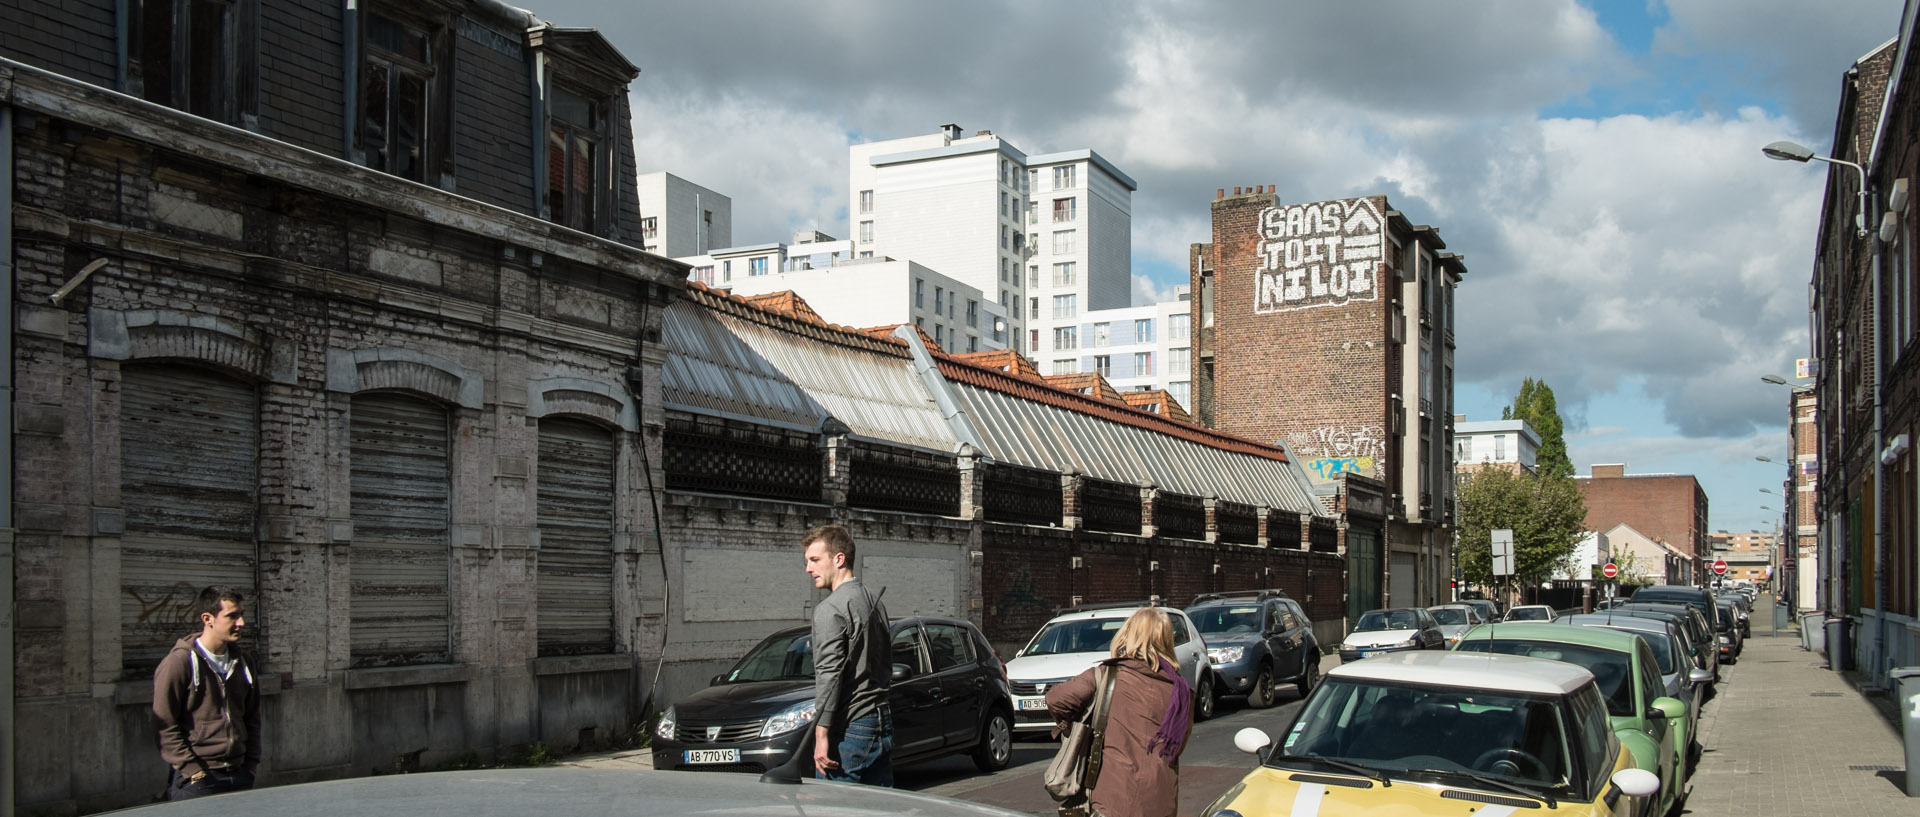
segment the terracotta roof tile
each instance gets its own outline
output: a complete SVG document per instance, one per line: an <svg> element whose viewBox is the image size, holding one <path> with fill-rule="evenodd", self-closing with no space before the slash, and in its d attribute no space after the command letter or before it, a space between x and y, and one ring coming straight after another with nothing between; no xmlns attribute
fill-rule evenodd
<svg viewBox="0 0 1920 817"><path fill-rule="evenodd" d="M1011 349L1004 349L955 355L955 359L977 366L992 369L1025 379L1040 381L1045 380L1031 360Z"/></svg>
<svg viewBox="0 0 1920 817"><path fill-rule="evenodd" d="M1044 380L1055 387L1088 395L1111 403L1121 403L1125 402L1107 380L1097 373L1088 372L1045 376Z"/></svg>
<svg viewBox="0 0 1920 817"><path fill-rule="evenodd" d="M900 342L893 334L896 329L909 324L893 324L884 326L864 328L857 330L872 337L889 339ZM944 351L924 329L917 325L913 325L915 331L921 338L924 345L933 356L938 357L947 355Z"/></svg>
<svg viewBox="0 0 1920 817"><path fill-rule="evenodd" d="M1191 416L1166 390L1138 390L1122 392L1121 397L1129 405L1187 424L1195 424ZM1160 407L1159 411L1145 407L1156 404Z"/></svg>
<svg viewBox="0 0 1920 817"><path fill-rule="evenodd" d="M783 313L743 297L694 281L688 281L685 295L690 301L709 309L820 341L878 352L897 357L911 357L911 352L904 341L896 338L871 335L860 329L827 323L814 313L811 319ZM803 300L795 298L801 306L805 305ZM809 307L806 313L813 314Z"/></svg>
<svg viewBox="0 0 1920 817"><path fill-rule="evenodd" d="M827 322L803 299L791 290L746 297L748 303L785 316L823 325Z"/></svg>

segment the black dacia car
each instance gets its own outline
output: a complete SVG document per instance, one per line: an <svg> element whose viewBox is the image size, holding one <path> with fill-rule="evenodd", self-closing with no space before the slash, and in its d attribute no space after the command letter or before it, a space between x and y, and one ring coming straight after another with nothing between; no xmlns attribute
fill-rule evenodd
<svg viewBox="0 0 1920 817"><path fill-rule="evenodd" d="M761 773L788 762L814 723L814 674L810 627L795 627L771 634L726 672L714 677L709 687L670 705L656 726L652 751L654 768ZM890 621L894 666L890 693L895 765L966 752L983 772L1006 768L1011 756L1011 698L1005 670L983 635L966 620L913 616Z"/></svg>
<svg viewBox="0 0 1920 817"><path fill-rule="evenodd" d="M1320 651L1309 621L1299 604L1277 589L1201 594L1184 610L1204 638L1214 680L1215 695L1246 694L1249 707L1266 708L1276 704L1276 687L1283 682L1292 684L1303 699L1320 678Z"/></svg>

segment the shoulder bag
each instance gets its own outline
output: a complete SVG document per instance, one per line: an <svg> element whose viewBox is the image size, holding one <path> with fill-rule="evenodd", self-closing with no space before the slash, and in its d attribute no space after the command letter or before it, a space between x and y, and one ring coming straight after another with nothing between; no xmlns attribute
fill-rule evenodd
<svg viewBox="0 0 1920 817"><path fill-rule="evenodd" d="M1046 771L1044 781L1049 794L1061 804L1059 810L1062 817L1078 817L1091 813L1089 794L1099 778L1104 752L1104 736L1117 670L1113 665L1104 664L1096 669L1096 695L1088 709L1070 725L1069 730L1062 738L1058 752Z"/></svg>

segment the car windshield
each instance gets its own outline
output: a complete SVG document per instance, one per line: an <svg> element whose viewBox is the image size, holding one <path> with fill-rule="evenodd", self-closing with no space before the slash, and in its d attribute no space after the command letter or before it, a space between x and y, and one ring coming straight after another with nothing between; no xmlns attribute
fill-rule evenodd
<svg viewBox="0 0 1920 817"><path fill-rule="evenodd" d="M1443 626L1452 625L1468 625L1467 610L1456 608L1436 608L1429 611L1436 623Z"/></svg>
<svg viewBox="0 0 1920 817"><path fill-rule="evenodd" d="M810 632L802 630L774 635L763 641L745 656L725 677L725 683L741 683L765 681L811 679L814 674L813 657Z"/></svg>
<svg viewBox="0 0 1920 817"><path fill-rule="evenodd" d="M1206 635L1249 634L1261 632L1261 608L1257 605L1213 605L1190 609L1186 612L1199 631Z"/></svg>
<svg viewBox="0 0 1920 817"><path fill-rule="evenodd" d="M1410 630L1419 628L1418 616L1411 610L1375 610L1363 614L1355 628L1357 632L1399 630Z"/></svg>
<svg viewBox="0 0 1920 817"><path fill-rule="evenodd" d="M1037 633L1024 652L1025 655L1044 655L1108 651L1113 638L1124 623L1124 619L1115 618L1049 622Z"/></svg>
<svg viewBox="0 0 1920 817"><path fill-rule="evenodd" d="M1461 642L1459 650L1534 657L1575 664L1591 672L1605 701L1609 715L1622 716L1635 714L1632 697L1630 654L1591 646L1567 643L1504 638Z"/></svg>
<svg viewBox="0 0 1920 817"><path fill-rule="evenodd" d="M1473 690L1330 678L1312 696L1279 750L1268 758L1269 765L1297 763L1307 756L1344 760L1392 774L1425 770L1481 774L1533 787L1563 789L1569 785L1571 756L1559 707L1552 698Z"/></svg>
<svg viewBox="0 0 1920 817"><path fill-rule="evenodd" d="M1550 618L1548 609L1543 607L1517 607L1510 611L1507 617L1507 621L1545 621Z"/></svg>

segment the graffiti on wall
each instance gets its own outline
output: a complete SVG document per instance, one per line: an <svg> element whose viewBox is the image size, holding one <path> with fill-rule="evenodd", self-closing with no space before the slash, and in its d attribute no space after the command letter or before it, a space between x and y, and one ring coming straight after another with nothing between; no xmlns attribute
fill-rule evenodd
<svg viewBox="0 0 1920 817"><path fill-rule="evenodd" d="M1261 238L1256 250L1261 257L1255 280L1255 313L1279 312L1378 300L1377 276L1384 260L1384 225L1381 215L1369 199L1346 200L1267 208L1260 213L1258 222Z"/></svg>
<svg viewBox="0 0 1920 817"><path fill-rule="evenodd" d="M1287 444L1317 481L1331 481L1340 473L1354 473L1370 477L1381 477L1384 472L1386 441L1382 428L1375 426L1361 426L1355 429L1333 425L1287 434Z"/></svg>

